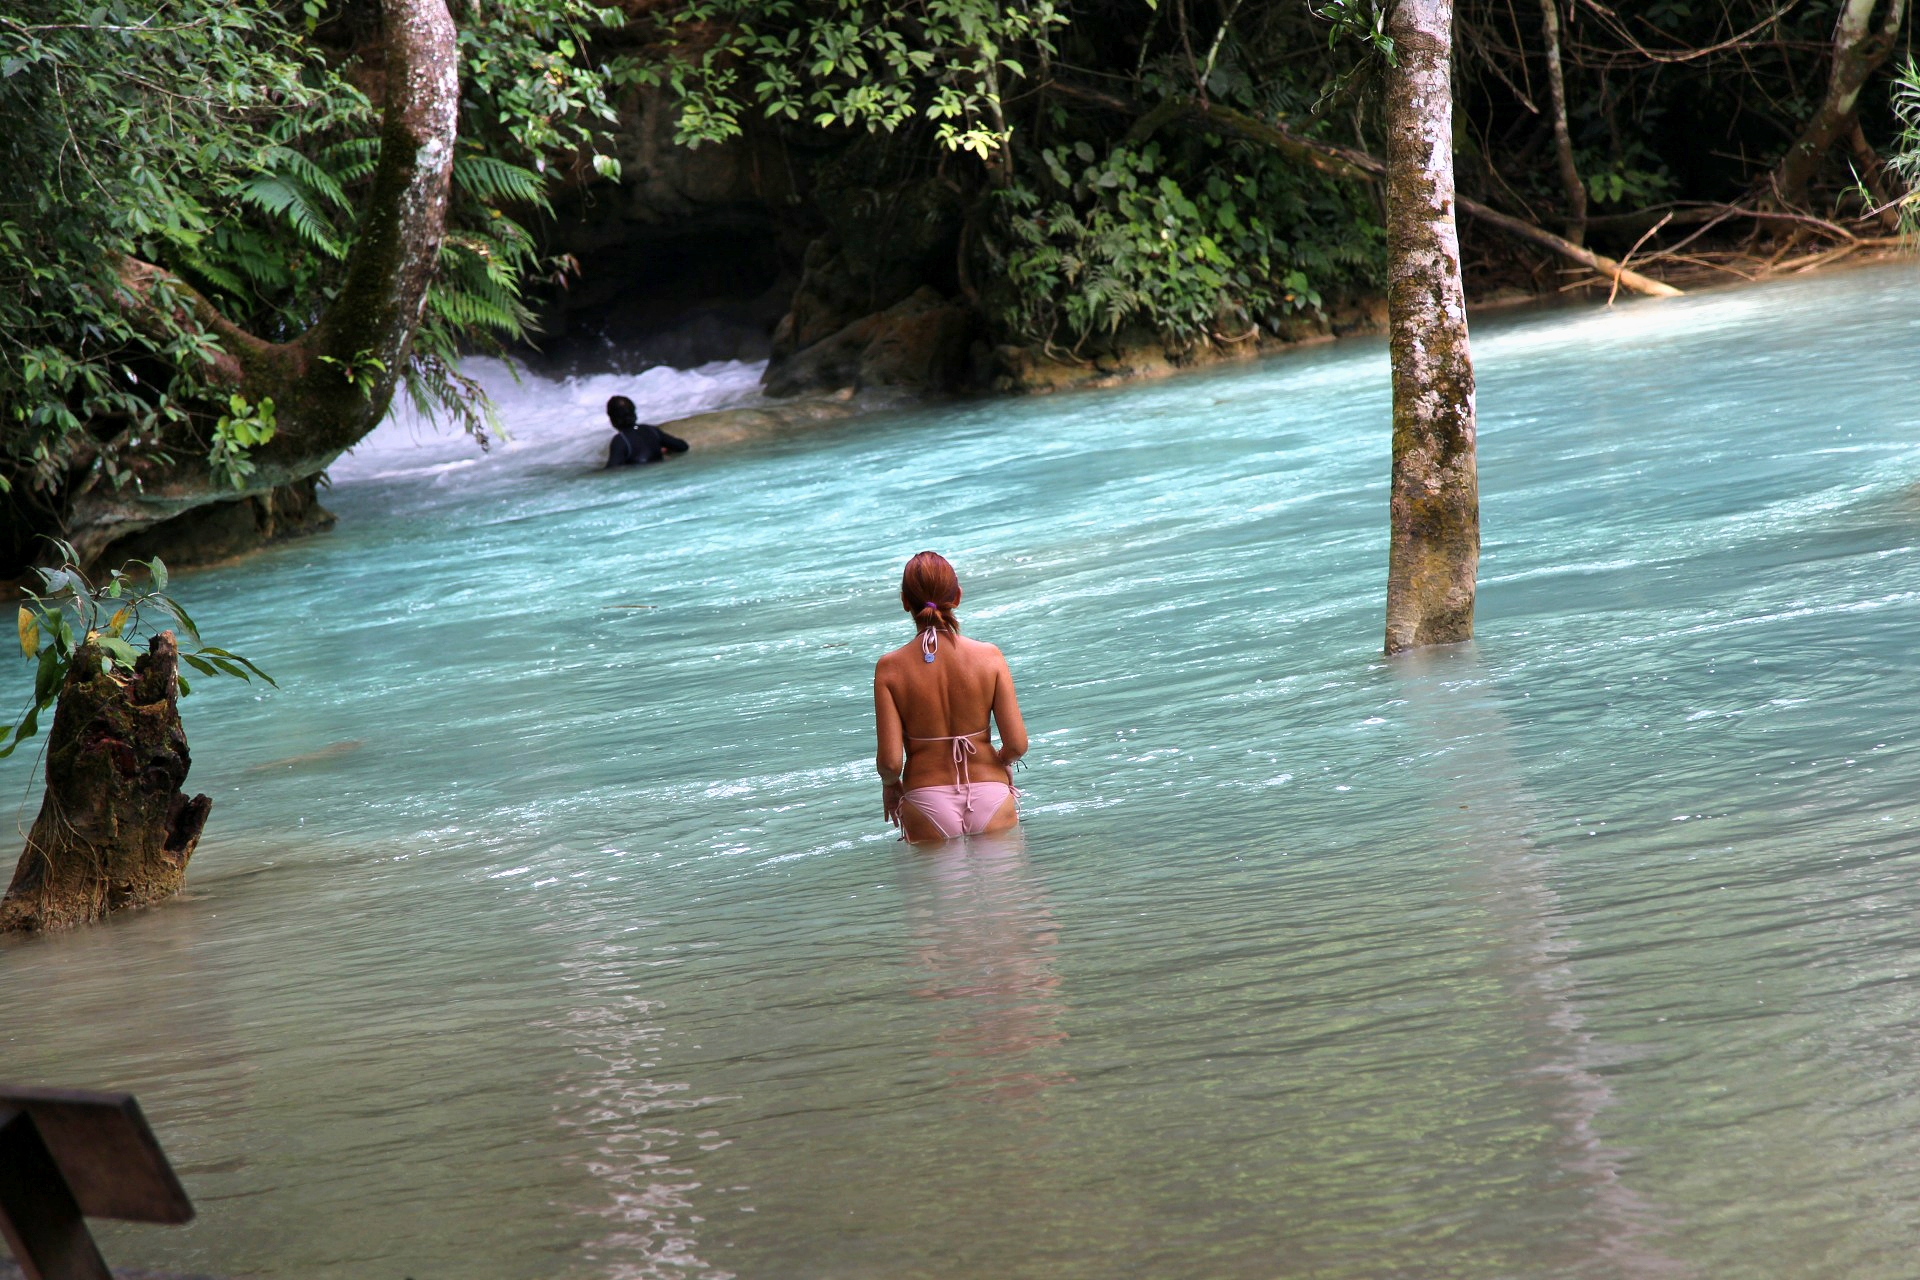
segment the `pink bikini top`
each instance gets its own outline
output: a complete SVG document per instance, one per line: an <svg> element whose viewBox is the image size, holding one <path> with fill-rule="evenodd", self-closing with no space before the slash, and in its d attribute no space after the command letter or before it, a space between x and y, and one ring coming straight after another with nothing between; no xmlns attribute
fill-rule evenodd
<svg viewBox="0 0 1920 1280"><path fill-rule="evenodd" d="M963 787L970 786L969 759L978 754L978 748L973 739L987 735L988 729L984 729L967 734L921 738L908 736L905 740L909 743L924 742L947 742L952 744L952 757L955 768L956 781Z"/></svg>

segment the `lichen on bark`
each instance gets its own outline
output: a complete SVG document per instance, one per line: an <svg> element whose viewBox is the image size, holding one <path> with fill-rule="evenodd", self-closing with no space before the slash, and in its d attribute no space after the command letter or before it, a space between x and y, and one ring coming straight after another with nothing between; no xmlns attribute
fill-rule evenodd
<svg viewBox="0 0 1920 1280"><path fill-rule="evenodd" d="M1389 342L1392 368L1393 420L1388 591L1385 646L1388 653L1471 639L1479 546L1474 391L1456 225L1452 147L1451 0L1400 0L1389 22L1397 56L1387 81L1387 197Z"/></svg>

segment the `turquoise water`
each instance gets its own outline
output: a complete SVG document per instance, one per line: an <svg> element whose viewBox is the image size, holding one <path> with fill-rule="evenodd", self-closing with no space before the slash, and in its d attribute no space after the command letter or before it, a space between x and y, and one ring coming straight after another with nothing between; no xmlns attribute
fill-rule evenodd
<svg viewBox="0 0 1920 1280"><path fill-rule="evenodd" d="M1370 340L1120 391L895 413L632 474L585 474L610 378L502 388L523 445L482 459L394 434L338 469L339 532L179 583L207 630L276 673L282 692L206 687L184 705L212 821L183 898L73 935L0 944L0 1076L137 1091L202 1211L191 1228L106 1231L121 1264L291 1277L696 1278L1909 1276L1920 1217L1920 755L1910 721L1920 690L1920 272L1899 267L1652 304L1484 321L1476 327L1486 548L1476 644L1390 663L1380 659L1387 466L1386 355ZM1021 838L921 853L888 838L869 761L871 661L907 636L893 590L904 557L926 546L950 555L966 583L965 625L1009 653L1035 740ZM740 399L753 370L721 367L650 382L660 401ZM12 761L0 781L28 796L28 766Z"/></svg>

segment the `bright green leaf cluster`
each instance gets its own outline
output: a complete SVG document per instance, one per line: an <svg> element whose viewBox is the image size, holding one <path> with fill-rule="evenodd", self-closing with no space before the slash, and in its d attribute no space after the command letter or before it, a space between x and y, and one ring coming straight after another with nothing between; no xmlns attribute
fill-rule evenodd
<svg viewBox="0 0 1920 1280"><path fill-rule="evenodd" d="M689 147L739 136L742 117L755 108L769 118L892 133L915 118L931 121L940 146L988 160L1005 149L1011 136L1003 101L1007 78L1023 78L1054 56L1053 33L1068 20L1055 0L689 0L670 19L675 45L665 73L679 101L678 140Z"/></svg>
<svg viewBox="0 0 1920 1280"><path fill-rule="evenodd" d="M56 703L74 662L90 657L98 660L103 673L124 678L132 676L142 653L135 645L156 632L155 622L175 626L193 647L180 649L180 658L199 673L275 682L248 659L224 649L205 645L188 613L167 591L170 576L162 560L129 561L97 584L80 569L73 547L56 542L60 567L40 570L41 591L27 590L17 615L18 639L23 656L36 663L34 691L28 706L7 735L0 757L6 756L37 732L39 715ZM186 677L179 677L179 692L184 695L191 690Z"/></svg>
<svg viewBox="0 0 1920 1280"><path fill-rule="evenodd" d="M1135 327L1178 343L1240 341L1294 313L1319 311L1324 287L1377 278L1382 246L1378 225L1350 191L1255 152L1218 163L1212 151L1169 155L1156 144L1113 147L1103 155L1085 140L1039 151L1043 174L1003 192L1005 230L998 246L1002 269L1001 319L1031 341L1077 350L1089 337Z"/></svg>

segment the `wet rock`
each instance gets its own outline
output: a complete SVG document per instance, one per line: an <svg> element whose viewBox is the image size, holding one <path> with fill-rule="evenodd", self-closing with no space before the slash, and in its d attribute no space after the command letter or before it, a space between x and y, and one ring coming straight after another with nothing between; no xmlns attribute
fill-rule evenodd
<svg viewBox="0 0 1920 1280"><path fill-rule="evenodd" d="M715 410L663 424L665 429L688 440L696 452L756 443L790 436L804 430L910 402L911 397L858 394L849 386L830 393L803 395L771 405Z"/></svg>
<svg viewBox="0 0 1920 1280"><path fill-rule="evenodd" d="M935 289L923 286L901 301L880 312L864 316L769 367L763 384L770 396L789 396L812 390L846 387L887 387L936 392L958 387L967 368L976 323L972 309L962 301L945 299Z"/></svg>
<svg viewBox="0 0 1920 1280"><path fill-rule="evenodd" d="M273 543L329 530L337 518L319 503L315 478L260 494L199 507L111 543L100 556L98 562L116 567L129 559L150 559L157 555L173 568L199 567L231 561Z"/></svg>

